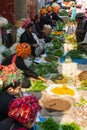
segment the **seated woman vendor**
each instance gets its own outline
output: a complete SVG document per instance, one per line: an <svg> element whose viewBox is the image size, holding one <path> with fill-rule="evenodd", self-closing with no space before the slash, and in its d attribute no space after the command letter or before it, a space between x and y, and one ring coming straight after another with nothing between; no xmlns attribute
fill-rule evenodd
<svg viewBox="0 0 87 130"><path fill-rule="evenodd" d="M21 35L20 39L20 43L28 43L31 47L32 52L30 53L34 56L36 56L36 55L35 51L37 47L38 49L40 45L38 40L37 42L36 36L33 32L33 24L29 18L28 20L26 20L23 26L24 29L25 27L25 30L23 34ZM40 51L41 51L41 50L40 49ZM43 50L42 49L42 51L43 51Z"/></svg>
<svg viewBox="0 0 87 130"><path fill-rule="evenodd" d="M40 76L39 76L27 67L24 62L24 59L31 55L31 47L28 43L24 43L20 44L20 42L16 47L16 54L14 54L6 58L2 63L2 65L5 65L6 66L12 63L12 60L14 62L16 66L24 72L26 76L37 79L38 78L44 81L46 80L42 77Z"/></svg>
<svg viewBox="0 0 87 130"><path fill-rule="evenodd" d="M27 96L16 99L12 101L11 102L9 106L8 116L11 117L6 119L0 123L0 130L3 130L1 129L6 130L34 130L33 126L34 126L36 119L37 113L41 110L41 106L39 104L38 100L35 96L31 95L32 96Z"/></svg>
<svg viewBox="0 0 87 130"><path fill-rule="evenodd" d="M9 102L14 99L19 97L22 96L21 90L21 86L23 78L24 78L23 73L23 71L22 71L12 64L8 66L0 66L0 90L1 88L0 93L0 121L1 121L8 117L8 110Z"/></svg>

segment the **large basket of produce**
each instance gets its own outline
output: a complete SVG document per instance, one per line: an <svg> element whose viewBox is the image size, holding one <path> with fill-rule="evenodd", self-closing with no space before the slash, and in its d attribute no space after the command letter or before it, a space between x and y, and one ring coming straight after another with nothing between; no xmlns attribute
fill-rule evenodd
<svg viewBox="0 0 87 130"><path fill-rule="evenodd" d="M40 104L47 109L57 111L64 111L69 110L72 106L74 102L74 97L73 99L74 93L74 91L70 89L67 88L67 90L63 88L60 88L59 86L59 91L56 87L52 87L55 85L53 84L51 88L49 87L48 86L47 91L43 92L42 95L41 99L40 100ZM67 95L67 93L71 94L72 95Z"/></svg>

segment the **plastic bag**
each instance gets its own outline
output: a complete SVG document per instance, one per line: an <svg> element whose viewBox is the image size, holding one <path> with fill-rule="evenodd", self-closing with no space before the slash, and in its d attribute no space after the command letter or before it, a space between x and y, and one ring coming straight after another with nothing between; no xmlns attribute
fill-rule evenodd
<svg viewBox="0 0 87 130"><path fill-rule="evenodd" d="M71 18L72 21L74 21L76 17L76 7L74 7L72 11Z"/></svg>

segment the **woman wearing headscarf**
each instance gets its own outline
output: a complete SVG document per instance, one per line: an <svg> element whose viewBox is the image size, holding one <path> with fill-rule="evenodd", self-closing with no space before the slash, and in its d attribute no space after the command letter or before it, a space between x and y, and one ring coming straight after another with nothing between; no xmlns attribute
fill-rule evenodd
<svg viewBox="0 0 87 130"><path fill-rule="evenodd" d="M16 67L14 63L7 66L4 66L0 65L0 121L1 121L8 117L8 108L10 101L20 96L21 96L21 85L24 78L23 71L22 71Z"/></svg>
<svg viewBox="0 0 87 130"><path fill-rule="evenodd" d="M83 41L85 37L85 35L87 31L87 20L84 19L84 14L82 13L77 13L76 18L77 23L76 34L76 39L79 44L79 42L83 42Z"/></svg>
<svg viewBox="0 0 87 130"><path fill-rule="evenodd" d="M24 60L25 59L30 56L31 56L31 50L32 52L31 47L28 43L24 43L20 44L21 43L17 44L16 49L16 53L11 55L12 56L7 57L2 63L2 65L5 65L6 66L12 63L13 60L15 64L20 70L22 70L24 72L25 76L30 77L37 79L38 78L44 80L44 78L43 78L40 76L39 76L31 70L25 65ZM24 84L27 88L27 85L29 86L29 81L28 84L26 83L26 80L25 82L26 84Z"/></svg>
<svg viewBox="0 0 87 130"><path fill-rule="evenodd" d="M26 20L23 26L24 29L25 27L25 30L21 36L20 39L20 43L28 43L31 47L32 52L30 53L34 56L36 56L35 49L36 51L36 47L37 48L40 46L39 41L38 41L34 38L36 37L34 33L33 35L33 24L29 18L28 20Z"/></svg>
<svg viewBox="0 0 87 130"><path fill-rule="evenodd" d="M60 7L59 6L55 6L53 9L51 16L52 14L52 20L57 21L62 21L63 23L63 21L58 15L58 14Z"/></svg>
<svg viewBox="0 0 87 130"><path fill-rule="evenodd" d="M14 100L10 102L8 114L8 116L11 117L7 119L0 123L0 130L3 130L1 129L6 130L31 130L31 128L34 129L32 127L34 126L36 119L37 113L41 110L41 106L39 104L38 100L35 96L31 95L32 96L27 96L20 98Z"/></svg>
<svg viewBox="0 0 87 130"><path fill-rule="evenodd" d="M52 20L47 17L47 12L46 8L42 8L40 11L40 29L43 30L44 25L51 25L52 27Z"/></svg>

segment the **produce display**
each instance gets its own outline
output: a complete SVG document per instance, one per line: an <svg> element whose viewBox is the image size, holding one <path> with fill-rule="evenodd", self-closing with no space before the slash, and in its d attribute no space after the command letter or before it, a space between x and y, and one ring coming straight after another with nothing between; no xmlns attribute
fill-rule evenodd
<svg viewBox="0 0 87 130"><path fill-rule="evenodd" d="M81 97L79 102L76 102L75 105L76 106L84 107L84 105L87 105L87 100L86 100L82 97Z"/></svg>
<svg viewBox="0 0 87 130"><path fill-rule="evenodd" d="M81 96L79 103L77 102L75 105L75 107L73 111L74 113L75 118L75 122L79 125L85 127L87 127L87 100L86 100L82 97ZM84 129L83 128L83 130L84 130Z"/></svg>
<svg viewBox="0 0 87 130"><path fill-rule="evenodd" d="M44 111L45 110L43 114L47 116L48 119L44 122L39 122L37 125L37 130L87 130L87 80L87 73L86 68L84 71L84 64L86 63L87 57L87 53L86 49L85 50L83 49L87 47L84 45L82 50L81 44L77 44L77 42L74 35L69 35L69 33L63 31L65 24L59 21L57 24L57 28L50 34L51 39L52 37L51 44L44 45L45 50L45 54L46 55L39 57L43 59L43 62L37 63L36 64L34 60L31 61L34 61L29 68L39 75L45 78L46 78L47 82L43 83L41 80L31 81L31 87L26 91L29 92L42 92L42 95L43 99L41 98L42 103L42 107L44 107ZM61 119L61 123L59 122L55 122L53 119L49 118L49 115L54 114L56 115L52 115L53 117L58 114L58 119ZM59 71L63 69L63 65L65 64L66 66L66 75L62 73L64 73L64 71ZM61 13L62 16L67 16L67 14L65 10L64 9ZM76 23L72 23L68 22L70 23L66 23L66 26L72 26ZM72 65L75 60L80 60L79 62L75 63L75 66ZM68 73L71 67L72 68L70 72L72 74L68 75ZM85 63L81 64L80 64L82 60L85 60ZM45 93L50 97L52 97L47 99ZM63 59L64 63L60 60ZM64 122L68 122L69 123L64 123ZM75 123L70 123L70 122L74 122ZM81 67L82 64L82 69Z"/></svg>
<svg viewBox="0 0 87 130"><path fill-rule="evenodd" d="M55 56L59 56L59 57L63 56L63 51L62 50L58 50L58 49L54 51L53 54Z"/></svg>
<svg viewBox="0 0 87 130"><path fill-rule="evenodd" d="M57 26L57 30L62 31L65 25L65 23L60 21L58 21Z"/></svg>
<svg viewBox="0 0 87 130"><path fill-rule="evenodd" d="M67 84L74 81L73 80L73 79L69 77L63 76L59 76L59 75L51 79L54 83L59 84Z"/></svg>
<svg viewBox="0 0 87 130"><path fill-rule="evenodd" d="M87 90L87 79L81 81L80 87L77 88L77 90Z"/></svg>
<svg viewBox="0 0 87 130"><path fill-rule="evenodd" d="M46 56L44 59L49 62L54 61L58 61L58 57L52 56L54 55L48 55L50 56Z"/></svg>
<svg viewBox="0 0 87 130"><path fill-rule="evenodd" d="M62 44L56 37L53 41L52 39L53 49L61 49L62 48Z"/></svg>
<svg viewBox="0 0 87 130"><path fill-rule="evenodd" d="M47 85L40 80L35 80L37 81L31 81L31 86L28 90L27 88L27 93L28 91L33 92L40 92L46 89L47 87Z"/></svg>
<svg viewBox="0 0 87 130"><path fill-rule="evenodd" d="M41 128L44 130L81 130L79 125L78 125L74 123L67 123L61 124L58 122L57 122L53 119L52 118L48 118L47 120L43 122L39 122L37 123L40 127Z"/></svg>
<svg viewBox="0 0 87 130"><path fill-rule="evenodd" d="M77 58L84 58L84 53L78 50L72 50L68 52L64 57L70 56L72 59Z"/></svg>
<svg viewBox="0 0 87 130"><path fill-rule="evenodd" d="M83 80L87 80L87 71L85 71L81 72L78 76L78 78L81 82Z"/></svg>
<svg viewBox="0 0 87 130"><path fill-rule="evenodd" d="M50 34L55 35L62 35L63 33L63 31L56 31L58 30L54 31Z"/></svg>
<svg viewBox="0 0 87 130"><path fill-rule="evenodd" d="M42 63L35 65L32 66L32 64L30 68L33 68L33 71L37 73L38 75L46 77L45 76L52 73L58 73L57 67L57 63L54 61L50 62Z"/></svg>
<svg viewBox="0 0 87 130"><path fill-rule="evenodd" d="M68 12L67 11L63 9L63 10L59 12L59 15L62 16L68 16Z"/></svg>
<svg viewBox="0 0 87 130"><path fill-rule="evenodd" d="M53 94L63 95L67 95L74 96L75 94L74 90L70 88L69 89L66 85L62 85L62 87L60 87L56 86L55 88L51 89L51 92L55 93Z"/></svg>
<svg viewBox="0 0 87 130"><path fill-rule="evenodd" d="M83 88L84 86L86 90L87 86L87 79L84 80L83 79L80 86Z"/></svg>
<svg viewBox="0 0 87 130"><path fill-rule="evenodd" d="M64 40L70 44L75 45L73 46L77 47L77 43L74 35L66 35L66 39L65 37L66 40ZM65 25L68 26L69 26L69 25ZM70 26L71 26L72 25L70 25ZM68 27L68 28L69 28L70 27ZM68 30L67 29L67 31L68 31Z"/></svg>
<svg viewBox="0 0 87 130"><path fill-rule="evenodd" d="M52 51L50 51L49 48L46 52L47 55L51 55L60 57L64 54L63 53L60 49L56 49Z"/></svg>
<svg viewBox="0 0 87 130"><path fill-rule="evenodd" d="M58 16L61 18L57 21L53 20L52 22L54 26L51 27L50 25L44 25L42 32L45 35L38 39L34 36L35 40L39 43L39 47L34 50L43 51L40 55L35 56L35 57L31 56L31 48L28 43L26 47L26 43L21 44L19 43L14 50L16 50L18 56L25 58L24 61L25 65L32 71L36 73L39 76L43 76L41 77L47 80L43 81L38 78L39 79L33 79L32 77L28 77L30 81L31 86L28 88L23 88L24 96L27 95L35 94L38 98L40 104L42 108L40 112L37 115L34 130L87 130L87 68L87 47L86 38L85 36L84 42L78 43L77 42L76 37L77 39L76 33L77 23L75 19L75 21L71 21L70 10L73 9L73 5L75 8L75 2L69 0L65 0L62 4L62 8L58 10ZM1 19L4 17L0 17L1 21L0 22L0 27L1 27L5 26L5 30L9 31L9 27L13 28L11 24L5 19ZM10 49L12 48L8 49L4 48L5 51L3 51L3 46L0 52L2 52L3 59L5 56L5 58L11 54ZM18 29L17 33L18 33L17 37L18 40L20 34L23 30ZM45 121L41 121L41 117L45 118L46 120ZM4 44L7 38L3 38ZM12 35L15 30L11 30ZM3 28L2 28L3 37L4 35ZM1 87L0 86L0 91L2 91ZM24 73L27 73L26 69ZM40 122L37 122L37 120L40 120ZM42 7L45 8L46 10L46 7ZM26 57L29 56L28 58Z"/></svg>

